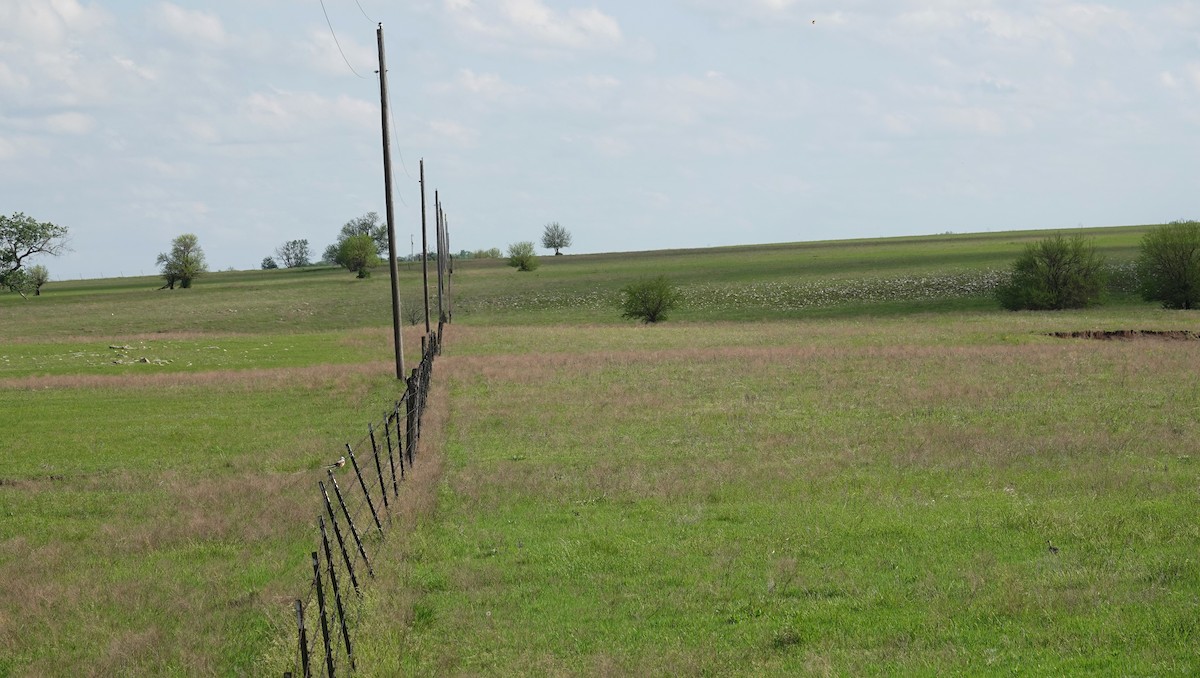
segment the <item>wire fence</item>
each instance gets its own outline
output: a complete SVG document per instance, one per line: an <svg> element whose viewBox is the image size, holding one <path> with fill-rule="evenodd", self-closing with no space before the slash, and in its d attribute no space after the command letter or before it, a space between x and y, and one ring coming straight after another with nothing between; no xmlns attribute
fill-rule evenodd
<svg viewBox="0 0 1200 678"><path fill-rule="evenodd" d="M375 575L372 559L387 536L388 520L400 494L400 487L414 465L435 357L440 355L444 324L440 321L436 330L423 339L422 359L406 380L405 392L383 419L368 423L368 433L354 444L347 444L338 461L326 469L326 477L317 483L321 511L315 523L318 531L315 549L310 553L312 573L306 596L294 600L297 651L292 668L283 676L332 676L356 671L353 638L357 624L363 584Z"/></svg>

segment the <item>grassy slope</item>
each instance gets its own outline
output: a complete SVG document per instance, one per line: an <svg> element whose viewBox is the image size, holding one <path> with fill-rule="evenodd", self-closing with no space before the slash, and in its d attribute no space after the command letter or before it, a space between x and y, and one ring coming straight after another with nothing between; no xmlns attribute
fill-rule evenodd
<svg viewBox="0 0 1200 678"><path fill-rule="evenodd" d="M415 533L397 601L410 626L382 617L363 641L403 641L408 668L439 672L543 670L581 672L758 665L770 669L877 666L880 630L866 629L839 655L847 610L868 610L881 592L912 599L897 608L910 623L954 606L858 572L868 555L840 556L871 526L869 551L892 549L899 533L925 540L921 521L897 526L895 514L938 481L962 480L937 536L973 516L998 520L999 498L983 491L997 468L964 464L951 444L962 416L978 442L1004 438L980 394L921 395L941 380L977 379L970 347L998 350L1032 341L1009 325L1043 317L990 313L905 319L908 314L991 307L985 297L902 298L783 307L760 295L760 285L820 285L1002 268L1034 234L1007 234L545 258L539 271L520 275L497 262L461 262L455 282L458 327L447 366L454 416L447 433L450 456L440 518ZM217 273L187 291L156 291L153 279L53 283L35 300L0 294L0 409L0 438L8 465L0 478L0 573L15 604L0 609L0 674L251 670L273 642L289 643L282 609L303 574L312 499L307 490L317 466L392 398L386 278L357 282L337 270ZM1182 590L1195 579L1194 563L1176 555L1196 542L1170 511L1157 524L1146 507L1125 518L1146 486L1109 494L1117 479L1168 462L1167 500L1186 508L1192 468L1149 449L1125 459L1106 440L1102 460L1123 460L1093 490L1132 533L1150 534L1147 552L1104 571L1106 550L1091 553L1089 576L1141 572L1173 600L1161 621L1190 639ZM731 301L681 309L675 326L633 331L616 317L615 292L632 278L661 272L678 279L700 300L715 288L740 291ZM1034 340L1044 379L1028 384L1042 400L1031 405L1091 428L1096 412L1071 410L1052 378L1066 364L1077 386L1109 394L1099 411L1115 417L1123 404L1083 375L1085 350L1056 354ZM1172 327L1182 316L1129 305L1098 314L1051 316L1050 325ZM807 518L791 526L791 540L819 536L819 557L796 551L760 556L778 535L753 526L776 526L794 512ZM1111 354L1104 368L1115 374L1129 360L1143 390L1193 349L1175 345L1160 365ZM1173 400L1138 403L1142 413L1184 422L1176 435L1192 439L1186 384L1174 384ZM968 641L908 623L911 650L898 654L909 668L935 640L945 652ZM830 350L852 344L859 353L809 357L824 370L788 381L815 334ZM1130 258L1139 230L1104 230L1097 241L1114 259ZM1035 577L1003 630L1025 629L1031 599L1058 589ZM1052 515L1082 527L1089 497L1068 494ZM1051 494L1041 467L1021 468L1033 503ZM976 567L979 577L1028 575L999 556ZM991 536L1033 559L1040 534ZM865 428L851 413L891 407L890 428ZM926 566L920 555L948 556L936 539L900 565L911 576ZM1178 642L1134 646L1163 655L1159 668L1181 662ZM1112 632L1160 635L1155 621L1111 625ZM1094 579L1091 590L1134 595L1126 580ZM959 559L926 574L931 591L938 575L971 573ZM978 584L980 614L996 605L1003 591ZM416 267L403 272L407 303L418 299ZM905 418L918 395L932 401L929 417ZM1011 380L1012 358L991 356L992 373ZM1060 469L1065 483L1086 472L1068 454ZM881 440L906 435L909 462ZM754 325L710 323L727 317L772 321ZM1180 543L1168 549L1160 535L1178 527ZM730 387L729 366L752 367ZM826 621L808 636L807 613ZM1007 657L1035 657L1018 642ZM1069 529L1052 535L1075 551ZM900 362L867 360L890 349ZM997 635L978 625L979 646ZM1026 440L1058 431L1031 427ZM144 357L159 364L113 364ZM1023 521L1043 510L1030 502ZM567 582L564 595L541 595ZM566 641L551 622L573 630ZM1075 583L1062 589L1083 600Z"/></svg>
<svg viewBox="0 0 1200 678"><path fill-rule="evenodd" d="M771 279L900 277L1003 267L1035 233L805 245L548 261L533 275L505 274L496 264L460 268L459 289L512 299L519 311L464 314L440 369L450 387L446 474L437 517L400 545L361 651L384 673L616 675L1049 673L1189 674L1198 671L1200 534L1194 523L1200 472L1191 450L1200 430L1200 389L1191 375L1200 347L1186 342L1102 343L1049 339L1049 331L1096 328L1197 328L1200 313L1167 313L1127 298L1107 309L1059 314L1003 314L982 296L835 304L794 312L763 305L742 312L762 323L712 322L723 310L683 308L666 327L615 325L613 306L570 305L572 290L616 289L632 276L665 272L686 286L752 286ZM1113 260L1130 260L1140 231L1123 229L1102 233L1097 241ZM831 261L820 273L799 272L796 260ZM536 294L552 299L541 308L520 305Z"/></svg>

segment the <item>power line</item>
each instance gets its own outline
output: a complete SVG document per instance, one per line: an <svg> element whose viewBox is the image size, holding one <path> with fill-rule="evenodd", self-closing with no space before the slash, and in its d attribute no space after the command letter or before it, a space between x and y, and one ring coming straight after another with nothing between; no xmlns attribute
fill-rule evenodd
<svg viewBox="0 0 1200 678"><path fill-rule="evenodd" d="M353 68L341 47L325 6L323 0L320 1L321 6L336 45L343 59L350 70L358 77L362 79L367 79L366 76L361 75Z"/></svg>
<svg viewBox="0 0 1200 678"><path fill-rule="evenodd" d="M369 16L367 14L359 2L359 0L355 0L355 2L358 7L363 15L367 20L373 24L377 23Z"/></svg>

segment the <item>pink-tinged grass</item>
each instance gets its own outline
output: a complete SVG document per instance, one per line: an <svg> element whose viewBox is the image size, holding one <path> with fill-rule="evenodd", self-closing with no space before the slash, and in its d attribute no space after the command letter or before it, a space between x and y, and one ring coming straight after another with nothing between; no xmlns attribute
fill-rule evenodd
<svg viewBox="0 0 1200 678"><path fill-rule="evenodd" d="M0 675L254 675L273 670L267 652L285 636L289 599L303 595L319 500L316 482L346 442L356 443L366 435L366 422L379 419L401 393L387 363L137 376L63 375L0 381L0 434L6 464L0 475L0 577L4 584L4 612L0 616Z"/></svg>
<svg viewBox="0 0 1200 678"><path fill-rule="evenodd" d="M406 624L388 635L396 651L376 657L382 667L411 674L702 675L1049 673L1181 674L1200 670L1200 561L1199 494L1200 384L1193 378L1200 342L1087 342L1048 338L1046 327L1142 322L1138 314L1002 314L873 323L823 321L747 327L699 324L613 331L592 327L525 327L505 338L462 327L441 366L450 388L446 476L437 514L399 548L396 584L406 603L386 614Z"/></svg>

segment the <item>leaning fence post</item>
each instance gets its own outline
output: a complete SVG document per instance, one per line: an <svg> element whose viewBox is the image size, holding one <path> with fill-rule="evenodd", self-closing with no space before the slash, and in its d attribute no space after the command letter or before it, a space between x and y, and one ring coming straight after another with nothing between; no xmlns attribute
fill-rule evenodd
<svg viewBox="0 0 1200 678"><path fill-rule="evenodd" d="M317 593L318 610L320 615L321 629L325 652L325 656L328 678L334 678L334 669L332 651L330 640L325 602L324 591L321 579L319 564L318 552L314 551L311 555L314 581Z"/></svg>
<svg viewBox="0 0 1200 678"><path fill-rule="evenodd" d="M328 573L334 595L336 608L341 632L346 648L347 657L352 671L356 668L351 641L346 620L345 612L328 537L326 530L323 516L319 516L319 522L320 530L326 561L328 565Z"/></svg>
<svg viewBox="0 0 1200 678"><path fill-rule="evenodd" d="M393 455L393 447L391 437L391 423L394 418L398 418L398 403L395 410L385 418L384 426L385 436L388 452L388 458L391 470L391 475L394 491L393 496L398 498L398 486L395 461ZM401 477L403 477L403 458L401 453Z"/></svg>
<svg viewBox="0 0 1200 678"><path fill-rule="evenodd" d="M323 482L318 481L318 484L321 490L325 503L344 562L349 572L352 584L356 592L361 595L360 587L354 572L353 564L349 556L342 533L339 526L327 491ZM324 537L324 525L322 519L321 524L322 534Z"/></svg>
<svg viewBox="0 0 1200 678"><path fill-rule="evenodd" d="M358 550L367 566L368 572L373 578L374 574L359 534L353 520L347 508L339 486L330 469L328 475L332 485L348 524L352 535L357 545Z"/></svg>
<svg viewBox="0 0 1200 678"><path fill-rule="evenodd" d="M386 491L386 485L383 478L382 469L378 453L378 448L372 424L368 424L371 444L381 490L385 511L386 512L390 511L389 503Z"/></svg>
<svg viewBox="0 0 1200 678"><path fill-rule="evenodd" d="M346 443L346 448L362 490L365 497L372 516L381 536L383 535L382 525L375 508L365 481L350 445Z"/></svg>
<svg viewBox="0 0 1200 678"><path fill-rule="evenodd" d="M303 603L300 599L296 599L294 604L297 618L298 637L300 649L302 674L305 678L311 678L311 671L309 663L307 636L304 621L304 608Z"/></svg>
<svg viewBox="0 0 1200 678"><path fill-rule="evenodd" d="M405 395L406 401L406 447L410 471L413 467L414 448L416 444L417 428L417 419L415 387L415 380L411 378L408 382L408 388Z"/></svg>
<svg viewBox="0 0 1200 678"><path fill-rule="evenodd" d="M397 401L395 416L395 423L397 439L397 450L401 465L401 478L405 478L405 469L404 458L406 446L405 443L405 436L401 429L400 405L404 401L407 413L407 392L402 397L402 401Z"/></svg>

